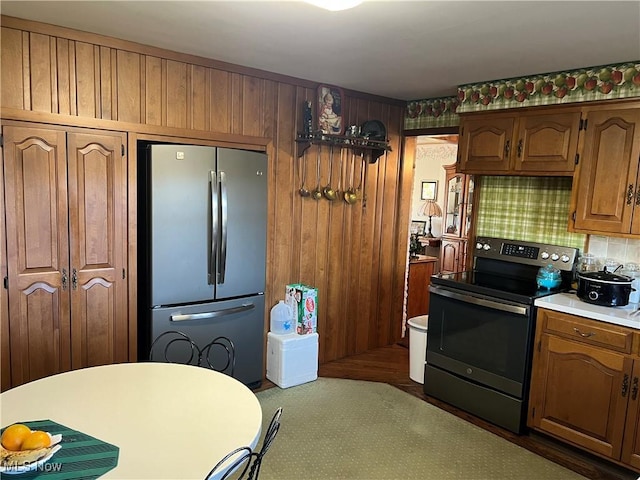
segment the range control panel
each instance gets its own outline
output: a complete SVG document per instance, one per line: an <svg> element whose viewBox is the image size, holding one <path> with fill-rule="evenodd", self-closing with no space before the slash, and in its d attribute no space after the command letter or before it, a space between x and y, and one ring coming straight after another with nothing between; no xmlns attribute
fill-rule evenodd
<svg viewBox="0 0 640 480"><path fill-rule="evenodd" d="M518 263L541 266L550 264L559 269L568 271L572 270L576 261L578 254L578 249L570 247L515 240L504 239L492 237L477 237L473 254L477 257L489 258Z"/></svg>

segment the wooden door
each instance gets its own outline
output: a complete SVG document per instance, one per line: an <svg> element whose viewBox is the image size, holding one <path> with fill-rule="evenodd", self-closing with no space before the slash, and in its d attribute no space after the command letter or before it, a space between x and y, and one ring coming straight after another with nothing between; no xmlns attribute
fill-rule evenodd
<svg viewBox="0 0 640 480"><path fill-rule="evenodd" d="M68 133L68 157L71 302L72 368L78 368L126 361L128 352L126 266L126 221L126 172L123 148L126 142L126 134L101 132Z"/></svg>
<svg viewBox="0 0 640 480"><path fill-rule="evenodd" d="M562 174L573 175L577 150L581 112L577 110L567 112L563 108L562 113L525 114L518 121L518 138L514 153L514 170L526 172L534 171L540 174Z"/></svg>
<svg viewBox="0 0 640 480"><path fill-rule="evenodd" d="M8 305L7 289L3 286L0 286L0 391L5 391L11 388L11 366ZM5 277L8 281L7 266L7 261L5 223L4 218L0 221L0 277L4 283ZM0 167L0 209L5 213L4 192L4 180L3 169ZM3 153L3 149L0 144L0 157Z"/></svg>
<svg viewBox="0 0 640 480"><path fill-rule="evenodd" d="M510 163L515 120L515 115L497 117L495 113L486 115L476 115L472 117L462 117L461 121L460 150L460 172L477 174L506 172L511 169Z"/></svg>
<svg viewBox="0 0 640 480"><path fill-rule="evenodd" d="M577 186L575 230L590 231L618 233L630 233L634 205L637 200L636 194L640 153L640 109L629 109L625 110L610 110L587 112L587 123L584 139L584 152L582 156ZM636 220L634 227L640 233L640 221Z"/></svg>
<svg viewBox="0 0 640 480"><path fill-rule="evenodd" d="M31 127L4 126L4 188L6 196L6 218L8 294L12 385L16 385L70 369L70 344L68 222L66 148L64 132L37 126Z"/></svg>
<svg viewBox="0 0 640 480"><path fill-rule="evenodd" d="M622 354L568 340L543 333L532 376L531 391L530 422L533 427L584 448L613 459L620 459L628 395L623 390L624 383L629 381L633 363L632 359Z"/></svg>
<svg viewBox="0 0 640 480"><path fill-rule="evenodd" d="M640 361L635 361L634 366L632 380L630 386L630 396L628 408L623 447L622 461L636 469L640 469L640 374Z"/></svg>

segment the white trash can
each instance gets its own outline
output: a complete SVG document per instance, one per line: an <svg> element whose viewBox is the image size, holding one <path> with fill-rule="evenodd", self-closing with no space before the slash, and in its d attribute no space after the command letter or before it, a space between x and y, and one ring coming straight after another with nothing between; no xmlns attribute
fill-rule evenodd
<svg viewBox="0 0 640 480"><path fill-rule="evenodd" d="M410 379L423 385L426 359L427 336L428 324L428 315L422 315L411 318L407 322L410 328L409 331Z"/></svg>

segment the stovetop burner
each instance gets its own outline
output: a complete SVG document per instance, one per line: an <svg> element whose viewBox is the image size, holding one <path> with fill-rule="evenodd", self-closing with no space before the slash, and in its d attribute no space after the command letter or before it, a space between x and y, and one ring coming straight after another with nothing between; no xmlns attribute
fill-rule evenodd
<svg viewBox="0 0 640 480"><path fill-rule="evenodd" d="M574 248L545 244L487 237L479 237L475 245L474 254L474 270L455 273L439 274L432 277L431 284L477 293L524 304L532 304L538 298L570 289L578 250ZM537 288L536 277L539 268L550 264L561 271L562 284L556 289Z"/></svg>

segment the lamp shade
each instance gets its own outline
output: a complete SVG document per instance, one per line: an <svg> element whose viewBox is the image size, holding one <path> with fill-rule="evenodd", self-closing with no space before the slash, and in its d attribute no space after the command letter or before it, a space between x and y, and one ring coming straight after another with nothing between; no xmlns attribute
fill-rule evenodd
<svg viewBox="0 0 640 480"><path fill-rule="evenodd" d="M423 205L420 210L419 214L422 216L435 217L442 217L442 211L439 205L433 200L427 200Z"/></svg>

